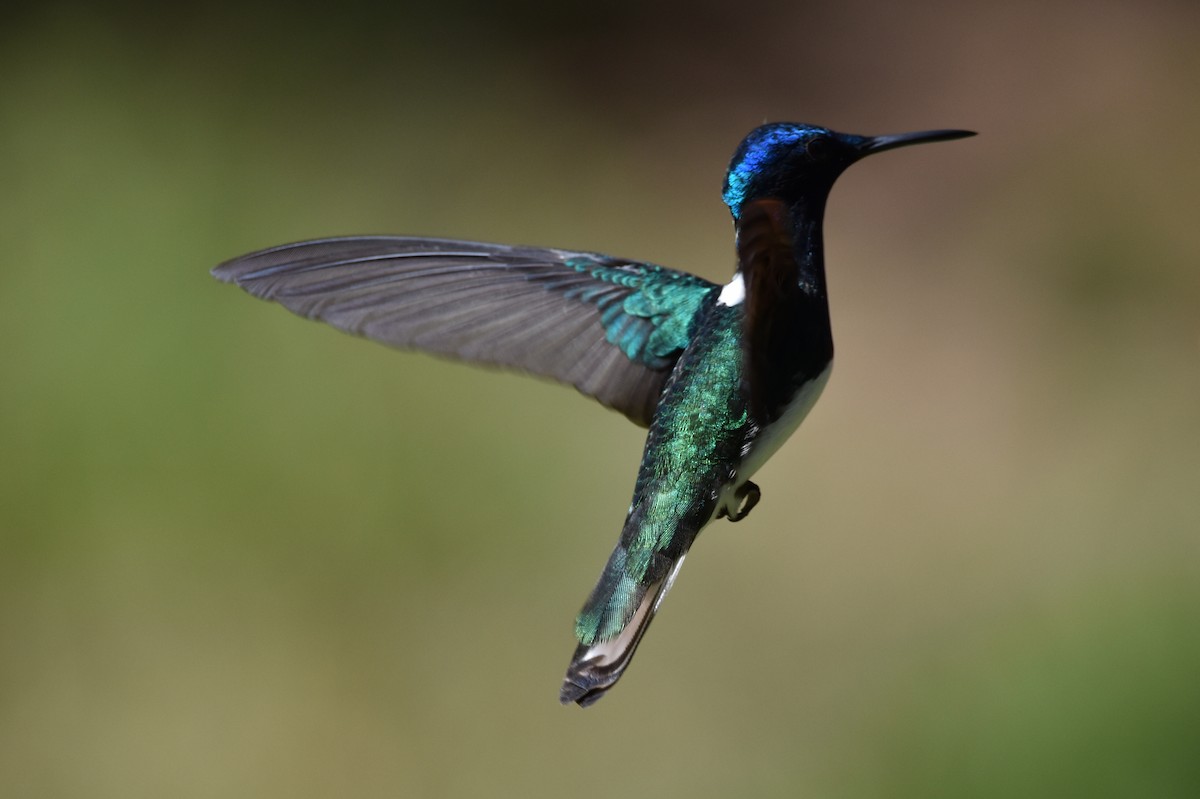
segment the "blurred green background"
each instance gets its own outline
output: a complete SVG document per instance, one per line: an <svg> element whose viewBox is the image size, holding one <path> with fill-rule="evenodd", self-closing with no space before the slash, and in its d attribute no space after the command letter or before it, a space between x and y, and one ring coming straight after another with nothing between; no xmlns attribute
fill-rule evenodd
<svg viewBox="0 0 1200 799"><path fill-rule="evenodd" d="M138 4L17 3L0 26L0 794L16 797L470 796L1193 797L1200 795L1200 130L1200 8L1193 2L843 3L507 5L453 1L418 10L390 5L141 8ZM733 265L730 223L718 196L724 167L740 136L766 119L811 121L862 134L939 127L976 128L979 138L889 154L851 169L833 193L826 230L839 367L808 423L758 476L765 499L747 523L706 531L631 671L609 698L586 712L556 704L575 614L616 539L640 454L642 431L565 387L396 352L305 322L210 278L211 265L255 248L334 233L395 232L562 246L640 257L726 281Z"/></svg>

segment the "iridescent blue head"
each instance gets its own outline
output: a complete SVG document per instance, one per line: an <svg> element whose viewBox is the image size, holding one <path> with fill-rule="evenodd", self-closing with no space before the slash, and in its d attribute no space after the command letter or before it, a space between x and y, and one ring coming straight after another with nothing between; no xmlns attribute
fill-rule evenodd
<svg viewBox="0 0 1200 799"><path fill-rule="evenodd" d="M823 200L839 174L854 162L867 155L904 145L961 138L974 135L971 131L939 130L875 137L839 133L819 126L796 123L771 123L756 128L741 142L732 159L725 179L723 198L736 220L745 201L769 198L779 199L789 203L808 198Z"/></svg>

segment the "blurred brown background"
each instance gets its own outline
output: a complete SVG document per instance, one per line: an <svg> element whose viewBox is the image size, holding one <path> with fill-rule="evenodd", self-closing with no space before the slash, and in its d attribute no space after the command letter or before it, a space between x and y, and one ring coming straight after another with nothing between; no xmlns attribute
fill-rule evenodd
<svg viewBox="0 0 1200 799"><path fill-rule="evenodd" d="M413 11L401 3L316 11L288 4L241 9L18 3L0 23L0 786L3 796L144 797L470 796L1189 797L1200 795L1200 201L1200 8L1193 2L842 3L505 5L455 1ZM724 283L732 267L732 230L718 194L725 165L740 136L764 120L806 120L861 134L966 126L979 138L892 153L853 168L835 189L825 230L839 366L813 416L758 477L765 500L744 525L715 524L702 538L634 667L612 695L586 713L555 702L576 613L616 538L640 455L641 431L565 388L392 351L304 322L209 278L212 264L252 249L301 238L356 232L413 233L599 250L679 266Z"/></svg>

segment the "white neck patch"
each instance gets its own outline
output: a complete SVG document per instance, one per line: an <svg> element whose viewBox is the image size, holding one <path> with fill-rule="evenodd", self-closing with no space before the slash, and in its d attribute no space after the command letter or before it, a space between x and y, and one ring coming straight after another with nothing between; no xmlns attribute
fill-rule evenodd
<svg viewBox="0 0 1200 799"><path fill-rule="evenodd" d="M743 277L739 270L729 283L724 286L718 298L718 304L729 306L735 306L741 304L745 298L745 289Z"/></svg>

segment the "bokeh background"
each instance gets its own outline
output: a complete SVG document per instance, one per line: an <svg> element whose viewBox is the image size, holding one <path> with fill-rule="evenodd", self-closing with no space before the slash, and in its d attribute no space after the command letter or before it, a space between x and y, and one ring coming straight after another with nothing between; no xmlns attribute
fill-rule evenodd
<svg viewBox="0 0 1200 799"><path fill-rule="evenodd" d="M1193 2L827 3L448 3L257 7L24 3L8 8L0 33L0 795L18 797L469 796L1192 797L1200 792L1200 7ZM833 193L826 229L839 367L803 429L759 475L765 499L746 523L707 530L628 675L610 696L588 712L556 704L574 616L615 540L640 456L641 431L564 387L392 351L301 320L209 278L212 264L253 249L302 238L358 232L413 233L599 250L678 266L724 283L732 267L731 228L718 191L731 149L754 124L785 118L866 133L966 126L979 138L891 153L851 169Z"/></svg>

